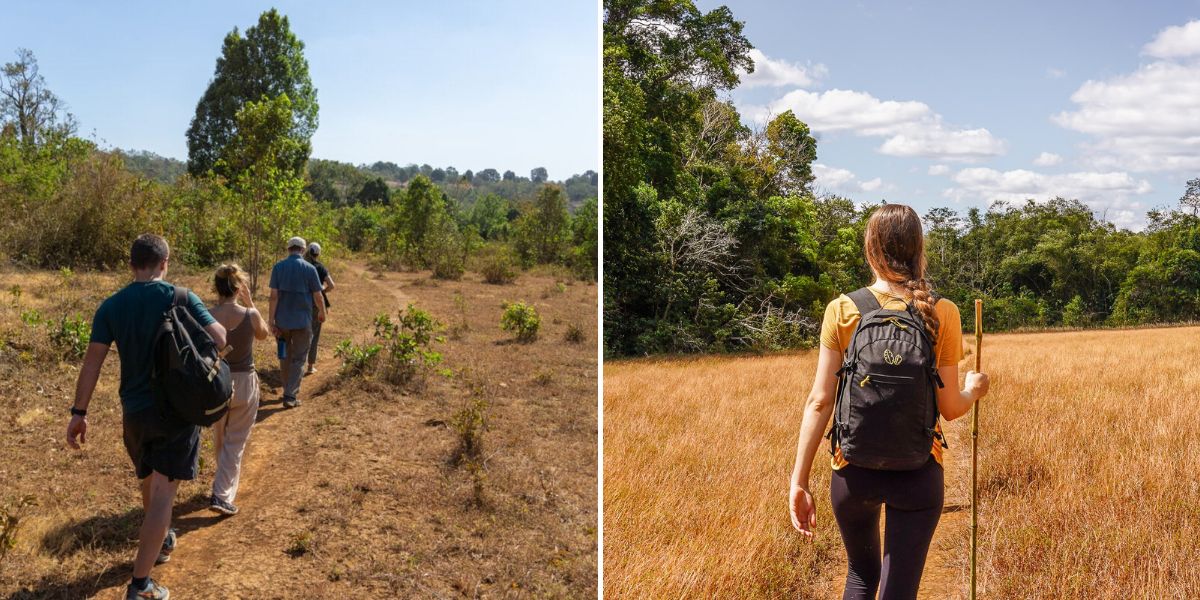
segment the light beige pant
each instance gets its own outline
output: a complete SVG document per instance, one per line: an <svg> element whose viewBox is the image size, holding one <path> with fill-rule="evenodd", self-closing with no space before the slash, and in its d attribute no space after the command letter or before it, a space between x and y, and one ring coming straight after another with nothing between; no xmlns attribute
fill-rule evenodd
<svg viewBox="0 0 1200 600"><path fill-rule="evenodd" d="M232 372L233 394L227 416L213 425L214 447L217 455L216 470L213 485L213 496L226 502L233 503L238 489L242 458L251 430L256 420L260 394L258 378L256 372Z"/></svg>

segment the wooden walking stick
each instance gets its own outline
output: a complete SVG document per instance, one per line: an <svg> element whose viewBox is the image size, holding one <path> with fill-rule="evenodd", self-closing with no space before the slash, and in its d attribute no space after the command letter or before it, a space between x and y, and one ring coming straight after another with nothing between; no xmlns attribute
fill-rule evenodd
<svg viewBox="0 0 1200 600"><path fill-rule="evenodd" d="M970 533L970 600L976 600L977 542L977 449L979 405L977 399L972 408L971 431L971 510ZM975 372L980 372L981 366L982 317L982 299L975 299Z"/></svg>

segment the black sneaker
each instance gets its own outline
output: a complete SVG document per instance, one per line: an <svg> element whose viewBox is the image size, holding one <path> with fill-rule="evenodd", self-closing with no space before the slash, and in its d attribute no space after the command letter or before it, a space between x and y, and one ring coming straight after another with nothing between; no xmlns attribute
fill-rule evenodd
<svg viewBox="0 0 1200 600"><path fill-rule="evenodd" d="M146 585L140 590L134 588L133 582L127 586L126 596L126 600L168 600L170 596L170 592L166 587L159 584L152 579L148 579Z"/></svg>
<svg viewBox="0 0 1200 600"><path fill-rule="evenodd" d="M295 398L289 399L285 398L283 402L283 408L293 408L297 407L301 405L300 399L293 399Z"/></svg>
<svg viewBox="0 0 1200 600"><path fill-rule="evenodd" d="M176 546L177 538L177 531L173 528L169 528L158 557L155 563L156 565L165 563L170 560L170 556Z"/></svg>
<svg viewBox="0 0 1200 600"><path fill-rule="evenodd" d="M210 509L216 512L227 516L231 516L238 513L238 509L234 504L222 500L214 496L210 501Z"/></svg>

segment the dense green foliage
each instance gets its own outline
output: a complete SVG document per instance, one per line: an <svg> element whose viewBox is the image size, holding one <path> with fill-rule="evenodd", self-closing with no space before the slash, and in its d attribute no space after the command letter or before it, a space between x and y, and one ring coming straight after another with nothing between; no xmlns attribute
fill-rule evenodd
<svg viewBox="0 0 1200 600"><path fill-rule="evenodd" d="M738 83L738 71L751 71L750 44L727 7L703 13L688 0L606 0L604 26L604 92L605 232L604 312L606 353L615 355L803 346L814 342L824 307L834 296L870 282L861 237L873 206L859 206L845 197L817 197L809 190L818 147L806 124L787 111L760 129L745 125L733 106L717 97ZM965 307L975 297L985 298L987 327L993 330L1032 327L1141 324L1196 319L1200 311L1200 179L1183 197L1181 210L1150 212L1145 232L1122 231L1096 218L1083 202L1063 199L1014 205L1000 203L962 215L939 207L925 214L929 275L939 293Z"/></svg>
<svg viewBox="0 0 1200 600"><path fill-rule="evenodd" d="M187 132L189 160L188 169L193 176L203 176L211 170L233 180L238 174L235 163L220 163L226 147L234 138L239 113L247 103L274 99L284 96L290 98L287 135L293 142L287 146L288 153L279 157L282 166L298 173L302 171L311 151L311 138L318 126L318 106L315 89L309 76L308 63L303 53L304 45L290 29L288 18L271 9L260 15L258 23L248 29L244 38L236 28L226 36L212 79L197 106L195 115Z"/></svg>

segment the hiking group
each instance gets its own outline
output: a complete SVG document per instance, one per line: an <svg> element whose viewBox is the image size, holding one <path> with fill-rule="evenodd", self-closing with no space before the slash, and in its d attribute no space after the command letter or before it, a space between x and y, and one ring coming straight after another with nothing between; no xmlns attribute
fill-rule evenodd
<svg viewBox="0 0 1200 600"><path fill-rule="evenodd" d="M849 563L842 600L916 599L926 558L944 503L943 453L947 448L939 418L953 420L968 413L975 402L988 393L988 375L968 370L962 390L957 385L963 352L960 313L954 302L936 295L925 277L926 260L920 217L908 206L887 203L870 216L865 233L864 253L875 279L871 285L838 297L828 304L821 328L818 364L802 420L788 497L792 527L811 539L816 527L816 502L808 484L814 458L828 423L832 466L830 502ZM880 543L880 507L887 507L882 547Z"/></svg>
<svg viewBox="0 0 1200 600"><path fill-rule="evenodd" d="M316 348L334 282L319 258L321 247L294 236L287 242L287 256L274 265L271 273L269 311L265 318L254 305L245 272L236 265L222 265L215 273L213 285L218 301L209 309L195 293L165 282L170 252L165 238L145 233L133 242L129 261L135 280L102 302L94 316L91 335L79 376L66 435L68 446L77 449L86 441L88 406L110 347L115 342L120 360L120 395L124 444L139 479L144 513L131 581L126 590L126 599L169 599L169 590L149 577L154 565L168 561L177 543L177 531L169 526L179 481L195 479L198 469L200 426L212 426L217 460L209 508L223 515L237 514L236 497L244 449L257 416L260 388L253 355L253 342L274 335L278 340L284 407L299 407L300 378L315 371Z"/></svg>

